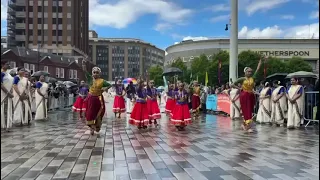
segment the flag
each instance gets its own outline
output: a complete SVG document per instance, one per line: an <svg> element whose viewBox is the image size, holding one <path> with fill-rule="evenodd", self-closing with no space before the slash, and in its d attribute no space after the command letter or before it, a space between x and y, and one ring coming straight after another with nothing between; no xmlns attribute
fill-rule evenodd
<svg viewBox="0 0 320 180"><path fill-rule="evenodd" d="M221 83L221 71L222 65L221 60L219 60L218 65L218 81L220 85Z"/></svg>
<svg viewBox="0 0 320 180"><path fill-rule="evenodd" d="M205 82L205 86L207 86L208 82L208 73L206 72Z"/></svg>
<svg viewBox="0 0 320 180"><path fill-rule="evenodd" d="M168 85L168 83L165 76L163 76L164 86L167 87Z"/></svg>
<svg viewBox="0 0 320 180"><path fill-rule="evenodd" d="M264 79L266 79L267 73L267 62L266 64L267 57L265 57L264 60Z"/></svg>

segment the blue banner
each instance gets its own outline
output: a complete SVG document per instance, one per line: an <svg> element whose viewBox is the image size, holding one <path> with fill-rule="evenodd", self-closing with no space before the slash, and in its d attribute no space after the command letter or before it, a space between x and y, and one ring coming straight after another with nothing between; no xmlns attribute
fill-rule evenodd
<svg viewBox="0 0 320 180"><path fill-rule="evenodd" d="M217 96L215 95L209 95L207 96L206 105L206 109L209 110L217 110Z"/></svg>

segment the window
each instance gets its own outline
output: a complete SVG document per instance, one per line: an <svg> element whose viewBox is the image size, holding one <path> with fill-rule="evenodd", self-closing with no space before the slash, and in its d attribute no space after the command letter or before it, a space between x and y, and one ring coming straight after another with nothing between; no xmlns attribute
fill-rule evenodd
<svg viewBox="0 0 320 180"><path fill-rule="evenodd" d="M69 79L73 79L73 70L71 68L69 71Z"/></svg>
<svg viewBox="0 0 320 180"><path fill-rule="evenodd" d="M64 68L61 68L60 71L60 78L64 78Z"/></svg>
<svg viewBox="0 0 320 180"><path fill-rule="evenodd" d="M30 64L29 66L31 74L33 74L35 71L35 65L34 64Z"/></svg>
<svg viewBox="0 0 320 180"><path fill-rule="evenodd" d="M44 69L42 69L46 72L48 72L48 66L44 66Z"/></svg>
<svg viewBox="0 0 320 180"><path fill-rule="evenodd" d="M74 79L77 79L77 70L73 70L73 75Z"/></svg>
<svg viewBox="0 0 320 180"><path fill-rule="evenodd" d="M60 68L56 68L56 77L59 78L60 76Z"/></svg>
<svg viewBox="0 0 320 180"><path fill-rule="evenodd" d="M24 69L28 69L29 71L29 64L28 63L24 63Z"/></svg>
<svg viewBox="0 0 320 180"><path fill-rule="evenodd" d="M9 63L11 68L15 68L16 66L16 62L14 61L10 61Z"/></svg>

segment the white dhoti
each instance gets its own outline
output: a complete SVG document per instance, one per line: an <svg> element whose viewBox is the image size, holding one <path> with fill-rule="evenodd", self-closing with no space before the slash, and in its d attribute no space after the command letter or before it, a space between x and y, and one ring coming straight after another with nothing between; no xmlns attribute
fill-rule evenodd
<svg viewBox="0 0 320 180"><path fill-rule="evenodd" d="M40 120L47 119L47 99L44 98L46 97L41 96L38 92L38 90L40 90L41 94L47 96L47 91L48 87L49 87L47 83L43 82L41 88L37 89L35 94L36 104L36 109L35 120Z"/></svg>
<svg viewBox="0 0 320 180"><path fill-rule="evenodd" d="M132 112L133 104L130 98L126 98L126 109L127 113L131 113Z"/></svg>
<svg viewBox="0 0 320 180"><path fill-rule="evenodd" d="M283 86L279 86L273 90L271 98L271 114L272 112L271 118L271 122L274 124L280 125L282 126L286 117L287 107L287 100L285 94L285 90ZM279 96L281 96L280 98L279 100ZM278 101L273 101L276 100ZM280 91L281 90L283 91Z"/></svg>
<svg viewBox="0 0 320 180"><path fill-rule="evenodd" d="M9 98L7 94L2 90L1 91L1 128L5 129L9 129L12 127L13 115L13 102L11 98ZM12 92L13 81L13 77L8 73L4 72L5 76L4 74L2 85L8 90L6 91Z"/></svg>
<svg viewBox="0 0 320 180"><path fill-rule="evenodd" d="M260 93L260 97L259 102L260 103L257 115L257 122L262 123L270 123L271 121L271 102L270 104L271 89L268 87L265 88L264 87Z"/></svg>
<svg viewBox="0 0 320 180"><path fill-rule="evenodd" d="M304 121L303 117L305 101L304 95L304 91L302 86L300 85L293 85L289 88L288 93L288 95L291 99L300 94L300 96L296 101L292 103L289 100L288 103L288 115L287 126L288 128L293 127L299 127Z"/></svg>
<svg viewBox="0 0 320 180"><path fill-rule="evenodd" d="M230 91L229 97L230 95L230 99L234 101L235 102L231 102L230 107L230 115L231 119L236 119L241 118L241 106L240 102L239 93L240 93L238 89L234 88Z"/></svg>
<svg viewBox="0 0 320 180"><path fill-rule="evenodd" d="M29 100L20 100L20 97L14 89L13 92L13 96L14 94L13 103L13 109L14 113L13 118L13 124L20 124L24 125L28 124L29 117L30 119L31 117L31 109L30 105L31 105ZM29 99L30 95L29 97L27 93L28 91L28 79L24 77L20 77L18 84L16 84L17 87L20 93L25 94Z"/></svg>

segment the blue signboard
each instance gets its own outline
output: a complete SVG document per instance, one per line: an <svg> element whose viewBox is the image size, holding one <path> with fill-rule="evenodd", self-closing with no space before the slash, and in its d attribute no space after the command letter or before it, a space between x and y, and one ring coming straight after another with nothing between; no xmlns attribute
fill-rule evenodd
<svg viewBox="0 0 320 180"><path fill-rule="evenodd" d="M209 110L217 110L217 96L215 95L209 95L207 96L206 105L206 109Z"/></svg>

